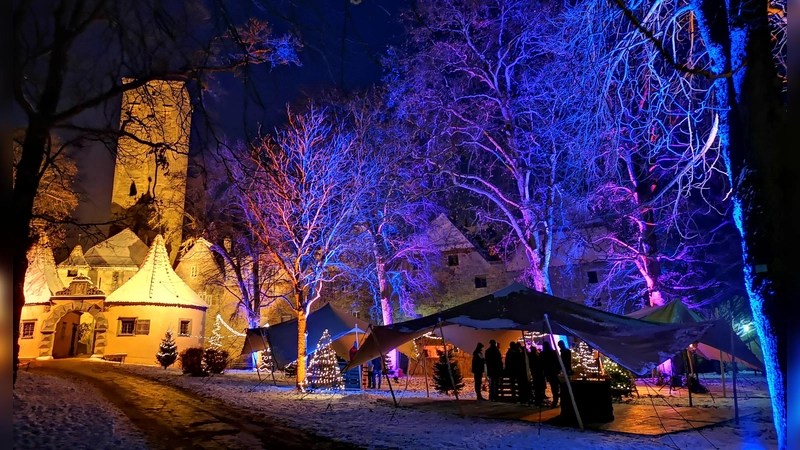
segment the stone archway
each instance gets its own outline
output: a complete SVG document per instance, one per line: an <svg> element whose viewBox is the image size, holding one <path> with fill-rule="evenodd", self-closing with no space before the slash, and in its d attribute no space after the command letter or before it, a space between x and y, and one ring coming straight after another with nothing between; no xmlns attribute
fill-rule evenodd
<svg viewBox="0 0 800 450"><path fill-rule="evenodd" d="M108 321L105 317L102 310L102 303L98 303L78 300L61 303L53 307L50 313L43 323L41 331L42 337L38 347L39 355L38 359L51 359L53 352L53 346L56 334L57 325L65 315L71 312L88 313L92 315L95 321L94 351L92 355L93 358L102 358L104 355L107 339L106 335L108 327Z"/></svg>

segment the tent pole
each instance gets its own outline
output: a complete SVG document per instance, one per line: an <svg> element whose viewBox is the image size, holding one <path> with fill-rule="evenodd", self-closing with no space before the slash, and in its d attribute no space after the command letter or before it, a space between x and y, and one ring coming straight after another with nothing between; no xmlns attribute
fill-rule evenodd
<svg viewBox="0 0 800 450"><path fill-rule="evenodd" d="M427 374L427 366L426 362L427 358L427 353L424 348L424 344L423 343L422 348L423 352L421 352L421 356L423 361L423 372L426 390L426 398L430 398L429 386Z"/></svg>
<svg viewBox="0 0 800 450"><path fill-rule="evenodd" d="M575 412L578 423L581 431L584 431L584 427L577 405L573 391L570 383L569 376L566 371L563 361L559 355L558 359L565 379L570 396L572 405ZM550 339L555 350L557 347L552 328L549 319L548 314L544 314L545 321L549 331Z"/></svg>
<svg viewBox="0 0 800 450"><path fill-rule="evenodd" d="M726 398L726 393L725 374L725 370L723 352L722 350L719 351L720 355L720 366L721 372L722 392L723 398Z"/></svg>
<svg viewBox="0 0 800 450"><path fill-rule="evenodd" d="M384 354L380 347L379 340L378 342L377 338L374 333L374 329L372 329L372 324L369 325L368 330L375 341L381 356L381 363L383 362ZM387 383L389 387L395 407L399 406L394 393L388 374L386 374Z"/></svg>
<svg viewBox="0 0 800 450"><path fill-rule="evenodd" d="M731 351L732 373L733 395L734 400L735 422L738 426L739 422L739 412L737 392L736 379L736 374L737 372L734 349L734 335L733 326L731 326L731 330L730 334L731 338Z"/></svg>
<svg viewBox="0 0 800 450"><path fill-rule="evenodd" d="M689 353L688 348L686 351L685 349L686 365L690 366L690 371L687 375L687 389L689 397L689 407L693 407L692 388L691 372L691 364L689 360Z"/></svg>
<svg viewBox="0 0 800 450"><path fill-rule="evenodd" d="M442 337L444 353L447 364L449 376L451 380L451 384L454 389L453 390L455 397L458 402L458 393L456 388L449 358L449 353L447 349L447 344L443 332L443 328L441 325L441 318L439 318L439 325L441 337Z"/></svg>
<svg viewBox="0 0 800 450"><path fill-rule="evenodd" d="M532 384L532 376L530 366L530 362L528 357L527 342L524 330L522 330L523 343L524 347L523 349L526 369L527 374L528 384L531 388L531 392L526 392L526 398L530 399L533 393Z"/></svg>

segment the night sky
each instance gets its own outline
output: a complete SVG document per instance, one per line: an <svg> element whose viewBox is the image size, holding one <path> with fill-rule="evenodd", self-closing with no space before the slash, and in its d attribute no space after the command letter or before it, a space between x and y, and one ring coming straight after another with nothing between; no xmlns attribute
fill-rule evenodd
<svg viewBox="0 0 800 450"><path fill-rule="evenodd" d="M216 135L230 142L243 140L247 133L250 137L260 123L265 132L282 123L285 105L322 91L333 88L347 90L363 88L381 82L383 73L379 63L388 46L401 44L404 39L404 30L398 19L402 10L412 7L412 0L364 1L354 6L349 0L301 0L292 2L282 1L234 3L236 9L228 11L236 23L242 23L250 17L265 19L272 24L276 33L281 34L290 31L299 36L304 47L299 55L303 66L260 67L254 70L248 86L244 85L242 78L229 74L217 76L210 82L206 98L207 113L216 125ZM75 212L76 219L83 222L101 222L107 220L110 212L110 196L113 179L114 157L103 147L83 149L74 155L79 168L79 188L85 195ZM200 122L196 116L193 121L192 154L199 155L210 147L208 136L193 125ZM75 230L67 241L70 247L78 243ZM81 243L86 247L92 244L84 239Z"/></svg>

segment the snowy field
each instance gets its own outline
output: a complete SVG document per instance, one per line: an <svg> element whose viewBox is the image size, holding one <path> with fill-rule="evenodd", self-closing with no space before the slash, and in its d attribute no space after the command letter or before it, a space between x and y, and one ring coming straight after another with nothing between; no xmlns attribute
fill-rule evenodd
<svg viewBox="0 0 800 450"><path fill-rule="evenodd" d="M68 449L72 450L89 449L111 449L144 450L148 449L144 436L132 425L121 411L107 402L97 390L86 384L40 374L32 374L20 370L13 398L13 421L14 449Z"/></svg>
<svg viewBox="0 0 800 450"><path fill-rule="evenodd" d="M258 385L257 375L253 373L232 372L208 378L193 378L183 375L178 371L125 364L121 368L221 400L237 407L251 409L294 426L342 441L372 448L455 448L478 449L521 448L557 449L662 449L666 448L689 449L777 449L775 434L771 427L768 399L764 398L766 391L754 381L739 393L752 397L740 402L743 418L740 425L724 424L696 431L689 431L658 437L649 437L615 433L576 430L517 421L482 419L402 408L395 410L386 400L391 398L385 383L381 391L300 394L289 386ZM405 379L394 390L399 399L425 396L424 380L418 379L409 384L414 390L404 391ZM699 407L728 407L732 399L713 398L707 395L694 397L694 404ZM629 402L645 404L660 400L643 395ZM688 405L688 397L670 397L668 401ZM474 398L474 393L468 393L463 398ZM640 394L646 394L646 387L640 387ZM703 380L704 384L713 384L713 380ZM439 396L431 391L431 397Z"/></svg>

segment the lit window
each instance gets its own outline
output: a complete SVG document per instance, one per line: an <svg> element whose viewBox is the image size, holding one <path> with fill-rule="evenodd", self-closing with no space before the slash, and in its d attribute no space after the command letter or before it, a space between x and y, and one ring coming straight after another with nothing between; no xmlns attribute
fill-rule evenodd
<svg viewBox="0 0 800 450"><path fill-rule="evenodd" d="M138 335L149 335L150 327L150 320L136 320L135 323L135 334Z"/></svg>
<svg viewBox="0 0 800 450"><path fill-rule="evenodd" d="M34 334L35 328L35 321L26 321L22 323L22 336L20 336L24 339L32 339Z"/></svg>
<svg viewBox="0 0 800 450"><path fill-rule="evenodd" d="M458 266L459 264L459 259L458 255L448 255L447 258L447 265L450 266Z"/></svg>
<svg viewBox="0 0 800 450"><path fill-rule="evenodd" d="M135 331L136 318L129 318L125 319L121 318L119 320L119 330L118 335L123 336L133 336Z"/></svg>
<svg viewBox="0 0 800 450"><path fill-rule="evenodd" d="M475 288L486 288L487 286L487 279L484 277L475 277Z"/></svg>
<svg viewBox="0 0 800 450"><path fill-rule="evenodd" d="M191 334L191 321L189 320L181 320L180 322L179 331L179 335L182 336L190 336Z"/></svg>

